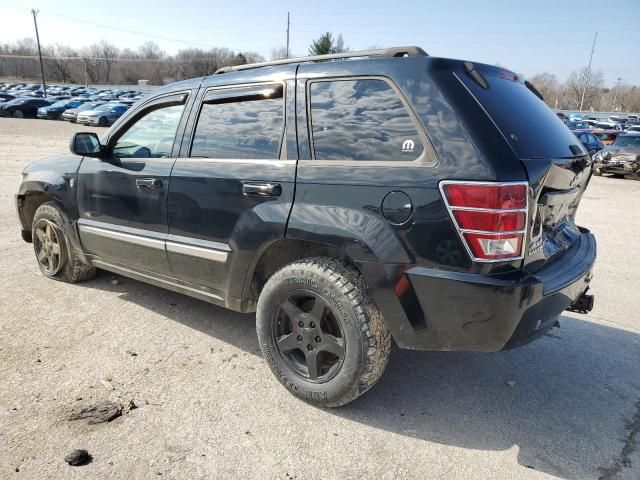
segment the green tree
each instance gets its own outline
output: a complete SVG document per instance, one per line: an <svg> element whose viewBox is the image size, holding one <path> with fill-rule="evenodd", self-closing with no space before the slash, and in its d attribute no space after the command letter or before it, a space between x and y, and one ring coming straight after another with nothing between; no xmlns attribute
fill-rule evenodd
<svg viewBox="0 0 640 480"><path fill-rule="evenodd" d="M331 32L326 32L317 39L312 41L312 43L308 51L310 55L319 55L341 53L348 51L349 49L345 47L343 38L341 33L335 41Z"/></svg>

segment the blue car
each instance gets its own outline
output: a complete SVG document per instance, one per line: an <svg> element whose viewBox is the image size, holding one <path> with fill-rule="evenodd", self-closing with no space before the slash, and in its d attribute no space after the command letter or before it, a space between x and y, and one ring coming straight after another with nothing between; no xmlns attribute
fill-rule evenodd
<svg viewBox="0 0 640 480"><path fill-rule="evenodd" d="M591 156L604 148L604 145L599 138L592 134L590 130L583 129L585 130L573 130L573 132L583 145L588 151Z"/></svg>
<svg viewBox="0 0 640 480"><path fill-rule="evenodd" d="M76 108L81 105L84 101L76 100L61 100L52 104L52 105L39 108L37 113L37 117L43 119L59 119L65 111L69 109Z"/></svg>

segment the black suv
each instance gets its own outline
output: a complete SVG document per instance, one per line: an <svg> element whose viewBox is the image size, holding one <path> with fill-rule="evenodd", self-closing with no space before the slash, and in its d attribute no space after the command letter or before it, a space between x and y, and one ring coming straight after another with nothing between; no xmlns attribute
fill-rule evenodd
<svg viewBox="0 0 640 480"><path fill-rule="evenodd" d="M277 379L296 396L320 406L337 406L350 402L375 384L387 365L392 339L403 349L497 351L521 345L549 331L564 309L590 311L594 297L586 295L596 254L595 236L574 223L575 212L593 171L590 155L529 84L501 67L427 56L420 48L412 47L305 58L225 68L213 75L162 87L134 106L100 139L93 133L77 133L71 141L71 154L35 162L24 171L17 199L23 239L33 243L41 271L49 277L72 282L89 279L97 267L243 312L257 312L257 332L263 353Z"/></svg>

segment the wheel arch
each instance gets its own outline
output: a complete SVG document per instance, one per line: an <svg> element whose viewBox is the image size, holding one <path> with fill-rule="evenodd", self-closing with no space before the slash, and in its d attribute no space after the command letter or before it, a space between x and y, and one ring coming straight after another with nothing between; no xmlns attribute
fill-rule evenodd
<svg viewBox="0 0 640 480"><path fill-rule="evenodd" d="M297 260L313 257L327 257L339 259L359 271L357 263L347 254L345 250L333 245L316 241L283 238L270 243L258 252L246 276L242 290L242 298L254 307L262 289L270 277L284 266Z"/></svg>
<svg viewBox="0 0 640 480"><path fill-rule="evenodd" d="M33 220L37 209L42 205L48 202L55 202L59 207L63 207L56 199L47 193L41 190L31 190L19 195L19 216L23 231L31 233Z"/></svg>

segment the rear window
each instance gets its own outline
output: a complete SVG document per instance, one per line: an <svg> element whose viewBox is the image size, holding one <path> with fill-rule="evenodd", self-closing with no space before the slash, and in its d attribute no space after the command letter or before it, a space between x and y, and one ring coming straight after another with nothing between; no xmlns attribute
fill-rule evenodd
<svg viewBox="0 0 640 480"><path fill-rule="evenodd" d="M548 106L535 95L521 82L512 80L514 74L495 67L475 64L475 68L480 71L488 83L488 88L484 88L475 81L463 70L457 75L487 112L520 158L537 158L574 157L569 145L579 145L574 135ZM580 145L584 155L588 153Z"/></svg>

